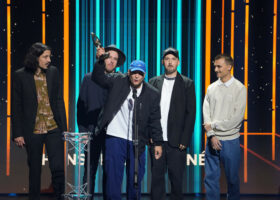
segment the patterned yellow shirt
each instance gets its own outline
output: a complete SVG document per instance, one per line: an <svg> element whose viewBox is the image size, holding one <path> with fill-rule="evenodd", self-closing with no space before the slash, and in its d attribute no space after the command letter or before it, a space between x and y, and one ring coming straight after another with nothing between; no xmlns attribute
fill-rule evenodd
<svg viewBox="0 0 280 200"><path fill-rule="evenodd" d="M54 129L58 127L54 119L54 118L50 105L47 87L46 76L46 74L42 72L37 71L34 76L34 77L36 88L37 95L38 105L36 118L34 132L36 134L45 134L49 131Z"/></svg>

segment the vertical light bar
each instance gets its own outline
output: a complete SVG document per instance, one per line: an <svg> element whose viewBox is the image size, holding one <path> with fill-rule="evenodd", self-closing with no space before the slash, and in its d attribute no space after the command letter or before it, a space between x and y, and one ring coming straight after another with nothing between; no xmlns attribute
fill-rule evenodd
<svg viewBox="0 0 280 200"><path fill-rule="evenodd" d="M95 3L95 31L97 36L100 36L100 0L96 0ZM94 181L96 182L94 183L98 183L99 174L100 172L100 168L98 167L95 180L91 180ZM94 189L96 193L100 193L102 192L100 188L99 189L99 184L95 184L95 189ZM92 54L91 56L93 56Z"/></svg>
<svg viewBox="0 0 280 200"><path fill-rule="evenodd" d="M201 0L196 0L195 15L195 59L194 57L195 63L195 81L196 103L196 119L194 131L194 154L199 155L201 151L201 136L202 132L201 127L202 122L201 121L201 88L202 90L201 81L202 83L201 75L202 71L201 70L201 59L202 55L201 50L201 42L202 38L201 31L201 19L202 5ZM198 166L200 165L194 166L194 193L200 193L201 189L201 177L200 166Z"/></svg>
<svg viewBox="0 0 280 200"><path fill-rule="evenodd" d="M206 14L205 19L206 23L205 28L205 94L206 94L208 86L210 85L211 65L211 8L212 0L206 0ZM207 137L205 132L204 138L205 146L206 146Z"/></svg>
<svg viewBox="0 0 280 200"><path fill-rule="evenodd" d="M149 53L149 22L148 24L149 20L149 0L145 0L145 62L148 63L149 55L148 57ZM150 73L146 73L145 79L147 82L149 78L148 75Z"/></svg>
<svg viewBox="0 0 280 200"><path fill-rule="evenodd" d="M136 11L137 16L136 25L137 23L136 28L136 49L137 47L136 52L136 59L140 59L140 53L141 49L140 42L141 38L140 33L141 29L140 31L141 27L141 0L137 0L137 11Z"/></svg>
<svg viewBox="0 0 280 200"><path fill-rule="evenodd" d="M117 0L116 3L116 44L117 48L120 48L120 0Z"/></svg>
<svg viewBox="0 0 280 200"><path fill-rule="evenodd" d="M158 77L161 73L161 64L160 59L161 43L160 45L161 41L161 0L157 0L157 49L156 56L157 54L156 60L157 64L156 62L157 68L156 74Z"/></svg>
<svg viewBox="0 0 280 200"><path fill-rule="evenodd" d="M46 12L45 7L45 0L42 0L42 43L45 44L46 42L46 19L45 17L46 15L45 10Z"/></svg>
<svg viewBox="0 0 280 200"><path fill-rule="evenodd" d="M79 24L80 16L80 0L76 0L75 5L75 102L79 101L78 100L80 84L80 22ZM78 132L78 129L77 120L75 120L75 131ZM77 115L77 110L75 108L75 119Z"/></svg>
<svg viewBox="0 0 280 200"><path fill-rule="evenodd" d="M91 37L91 35L87 36L89 37L89 59L90 73L93 69L94 62L93 58L96 56L93 55L94 51L94 47ZM94 23L93 19L94 21L94 3L95 2L91 1L89 3L90 12L89 13L90 18L89 21L90 25L89 23L89 33L94 32L94 28L93 27Z"/></svg>
<svg viewBox="0 0 280 200"><path fill-rule="evenodd" d="M96 19L95 24L96 28L95 32L96 30L96 35L100 36L100 0L96 0L96 4L95 9L96 7L95 12L96 14L95 19Z"/></svg>
<svg viewBox="0 0 280 200"><path fill-rule="evenodd" d="M246 0L245 5L245 35L244 54L244 84L247 89L248 87L248 57L249 39L249 0ZM247 122L248 116L248 106L246 102L246 106L244 120L244 181L246 184L248 179L247 174L247 157L248 131L248 126ZM247 101L248 103L248 98Z"/></svg>
<svg viewBox="0 0 280 200"><path fill-rule="evenodd" d="M221 53L224 53L224 10L225 4L224 0L222 0L222 11L221 26Z"/></svg>
<svg viewBox="0 0 280 200"><path fill-rule="evenodd" d="M235 0L231 0L231 47L230 54L233 59L234 59L234 34L235 18ZM234 65L231 70L231 74L233 75L234 69Z"/></svg>
<svg viewBox="0 0 280 200"><path fill-rule="evenodd" d="M9 176L10 174L10 150L11 130L10 128L11 124L11 4L10 0L7 0L7 139L6 144L7 142L6 157L6 176Z"/></svg>
<svg viewBox="0 0 280 200"><path fill-rule="evenodd" d="M208 86L210 85L210 81L211 65L211 8L212 0L206 0L206 14L205 18L206 22L205 29L205 94L206 94Z"/></svg>
<svg viewBox="0 0 280 200"><path fill-rule="evenodd" d="M45 15L46 13L45 0L42 0L42 43L45 44L46 44L46 20ZM43 154L45 154L45 143L43 146Z"/></svg>
<svg viewBox="0 0 280 200"><path fill-rule="evenodd" d="M63 85L64 90L63 92L65 104L66 112L67 123L67 127L69 128L68 124L69 114L69 0L64 0L64 41L64 59L63 57L64 64Z"/></svg>
<svg viewBox="0 0 280 200"><path fill-rule="evenodd" d="M124 35L123 39L124 53L127 53L127 48L128 44L127 40L128 36L128 3L127 1L129 0L124 0L124 12L123 16L124 20ZM126 63L125 61L123 68L123 72L126 73L128 68L127 61L129 59L126 59Z"/></svg>
<svg viewBox="0 0 280 200"><path fill-rule="evenodd" d="M190 77L191 60L191 45L192 47L191 43L192 39L191 41L191 24L189 21L187 24L188 28L187 41L187 47L188 51L187 56L188 54L187 64L188 68L187 72L187 76ZM193 0L188 0L188 20L192 19L191 18L191 1Z"/></svg>
<svg viewBox="0 0 280 200"><path fill-rule="evenodd" d="M182 46L182 0L177 0L177 31L176 29L177 35L177 49L179 52L180 65L179 65L177 69L181 74L182 58L182 50L181 52Z"/></svg>
<svg viewBox="0 0 280 200"><path fill-rule="evenodd" d="M273 71L272 80L272 160L275 160L275 142L276 124L276 59L277 53L276 55L277 45L277 0L274 0L273 22L273 50L272 67Z"/></svg>

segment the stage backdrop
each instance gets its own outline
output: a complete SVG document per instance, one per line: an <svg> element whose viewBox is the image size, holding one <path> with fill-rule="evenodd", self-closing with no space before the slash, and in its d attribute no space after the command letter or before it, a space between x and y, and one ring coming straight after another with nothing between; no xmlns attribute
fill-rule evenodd
<svg viewBox="0 0 280 200"><path fill-rule="evenodd" d="M28 193L28 171L25 150L17 148L11 140L10 107L11 99L10 92L12 73L21 67L25 53L32 43L40 41L52 47L52 62L59 69L64 90L64 97L67 114L69 131L77 132L76 115L76 104L82 79L86 73L92 71L95 60L95 49L90 37L90 32L95 32L100 38L103 45L115 44L124 51L127 56L126 62L118 70L126 73L131 60L138 59L145 61L148 67L147 80L152 77L163 73L163 67L160 60L162 51L169 46L173 46L179 50L181 63L179 67L180 72L194 80L195 84L197 107L196 122L192 142L187 151L187 161L184 175L184 193L205 193L203 183L205 134L202 129L202 114L201 110L204 96L207 86L216 79L212 65L212 61L216 54L223 53L229 53L235 60L233 75L245 84L248 90L248 98L244 124L241 131L242 164L240 169L241 187L241 193L260 194L280 194L280 140L279 113L280 75L279 61L280 55L279 32L279 6L277 0L257 1L243 1L227 0L216 1L206 0L81 0L30 0L26 1L2 0L0 4L0 88L0 129L1 133L0 146L0 193ZM48 192L51 182L48 167L47 155L45 153L42 162L42 192ZM142 187L143 193L150 193L150 161L147 153L147 165ZM98 170L96 192L102 192L102 171L100 166ZM68 164L73 168L72 175L76 177L75 162L73 154L68 154L73 161ZM226 193L225 178L222 174L221 183L221 192ZM124 180L123 191L126 189Z"/></svg>

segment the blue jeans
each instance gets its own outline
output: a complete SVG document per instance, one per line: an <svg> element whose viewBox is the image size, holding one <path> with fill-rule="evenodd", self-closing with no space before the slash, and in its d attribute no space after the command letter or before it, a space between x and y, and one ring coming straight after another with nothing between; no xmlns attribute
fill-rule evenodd
<svg viewBox="0 0 280 200"><path fill-rule="evenodd" d="M105 140L105 158L104 162L105 166L105 177L106 175L105 182L106 192L105 194L106 200L121 200L121 189L123 177L125 163L126 163L127 185L127 199L136 199L136 194L140 200L141 188L141 182L143 178L145 171L145 152L139 155L138 162L138 185L137 192L134 186L134 153L132 141L131 141L116 137L107 136Z"/></svg>
<svg viewBox="0 0 280 200"><path fill-rule="evenodd" d="M220 187L219 183L220 175L220 162L223 164L225 171L227 182L227 190L228 188L227 197L228 200L240 200L240 192L239 185L240 181L239 178L240 156L240 147L239 138L232 140L220 141L222 145L222 150L218 151L214 150L211 145L211 143L208 139L207 143L205 155L205 178L204 182L206 191L206 200L220 200Z"/></svg>

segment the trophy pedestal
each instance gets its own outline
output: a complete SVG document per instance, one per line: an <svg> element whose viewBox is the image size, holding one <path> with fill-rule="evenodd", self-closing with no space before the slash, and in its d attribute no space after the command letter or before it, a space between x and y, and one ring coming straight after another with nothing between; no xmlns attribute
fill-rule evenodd
<svg viewBox="0 0 280 200"><path fill-rule="evenodd" d="M93 133L87 132L82 133L68 132L64 132L64 138L66 142L66 152L65 175L65 190L64 199L79 200L85 200L89 199L93 195L89 193L90 180L90 140L92 139L91 134ZM87 152L87 170L84 174L84 166L85 162L84 152ZM87 175L85 180L84 175L85 174Z"/></svg>

